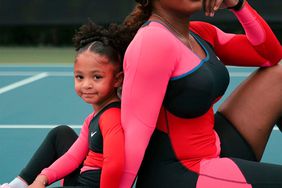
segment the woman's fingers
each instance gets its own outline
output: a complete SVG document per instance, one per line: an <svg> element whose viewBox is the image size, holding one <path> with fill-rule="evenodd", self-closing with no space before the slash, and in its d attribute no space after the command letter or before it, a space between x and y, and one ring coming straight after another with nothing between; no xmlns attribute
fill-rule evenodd
<svg viewBox="0 0 282 188"><path fill-rule="evenodd" d="M222 7L223 1L224 0L216 0L216 2L214 6L214 10L216 11L220 8Z"/></svg>
<svg viewBox="0 0 282 188"><path fill-rule="evenodd" d="M203 6L206 17L207 16L213 17L215 13L220 7L223 1L224 0L203 0Z"/></svg>
<svg viewBox="0 0 282 188"><path fill-rule="evenodd" d="M213 1L211 0L204 0L203 2L204 4L203 5L205 13L206 16L210 16L210 1Z"/></svg>

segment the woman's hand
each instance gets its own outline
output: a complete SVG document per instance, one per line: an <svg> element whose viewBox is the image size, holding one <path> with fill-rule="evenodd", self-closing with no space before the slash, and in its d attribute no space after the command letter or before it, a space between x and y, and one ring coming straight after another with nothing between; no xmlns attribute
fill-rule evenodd
<svg viewBox="0 0 282 188"><path fill-rule="evenodd" d="M203 0L203 8L206 16L214 17L212 16L214 16L216 11L219 9L227 8L229 7L233 7L240 1L238 0Z"/></svg>

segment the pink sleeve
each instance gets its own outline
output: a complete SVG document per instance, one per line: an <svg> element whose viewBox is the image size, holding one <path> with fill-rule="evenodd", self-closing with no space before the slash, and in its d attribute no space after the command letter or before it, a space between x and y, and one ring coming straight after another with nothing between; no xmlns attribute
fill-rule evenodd
<svg viewBox="0 0 282 188"><path fill-rule="evenodd" d="M48 178L48 184L50 184L60 179L61 179L73 171L77 168L78 168L85 158L88 151L88 127L90 122L93 117L93 114L90 114L86 119L82 127L81 132L78 138L67 152L53 163L51 166L42 170L41 174L46 175Z"/></svg>
<svg viewBox="0 0 282 188"><path fill-rule="evenodd" d="M175 42L167 36L168 31L152 26L141 28L127 50L125 57L125 62L124 66L125 76L123 87L122 96L121 118L125 136L125 168L122 179L121 186L123 188L128 188L132 186L144 155L145 150L156 125L156 123L163 100L168 82L173 71L175 62L177 61L178 54L176 53L177 49Z"/></svg>
<svg viewBox="0 0 282 188"><path fill-rule="evenodd" d="M270 28L267 24L250 5L246 2L243 8L239 11L233 11L236 16L245 30L245 34L233 34L225 33L216 27L210 24L202 22L195 22L191 24L191 29L197 33L203 38L212 44L218 57L227 65L246 66L262 66L260 67L275 65L281 60L282 56L282 48L278 40Z"/></svg>

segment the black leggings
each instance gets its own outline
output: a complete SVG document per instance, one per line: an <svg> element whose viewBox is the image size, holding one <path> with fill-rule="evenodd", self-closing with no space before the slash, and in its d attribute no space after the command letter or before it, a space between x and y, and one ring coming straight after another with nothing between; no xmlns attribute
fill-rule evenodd
<svg viewBox="0 0 282 188"><path fill-rule="evenodd" d="M54 161L60 157L68 150L78 137L76 133L70 127L62 125L55 128L50 131L42 143L32 157L24 169L23 169L19 175L22 178L29 184L31 184L35 179L38 174L45 168L51 165ZM64 179L65 183L68 183L69 181L73 180L73 176L77 176L78 173L79 175L79 169L78 169Z"/></svg>
<svg viewBox="0 0 282 188"><path fill-rule="evenodd" d="M66 152L76 140L78 137L74 130L67 126L61 125L51 130L45 138L44 140L32 157L24 169L20 172L19 176L25 180L28 184L32 183L40 172L45 168L49 166ZM80 167L64 178L64 186L71 187L88 187L85 185L91 185L91 187L99 187L100 173L102 172L99 170L91 171L87 171L81 174L80 173Z"/></svg>

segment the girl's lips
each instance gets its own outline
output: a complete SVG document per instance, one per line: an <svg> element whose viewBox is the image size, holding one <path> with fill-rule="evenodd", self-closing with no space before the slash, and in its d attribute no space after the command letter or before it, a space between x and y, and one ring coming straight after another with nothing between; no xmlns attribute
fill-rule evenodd
<svg viewBox="0 0 282 188"><path fill-rule="evenodd" d="M82 96L87 97L91 97L97 94L95 93L83 93Z"/></svg>

